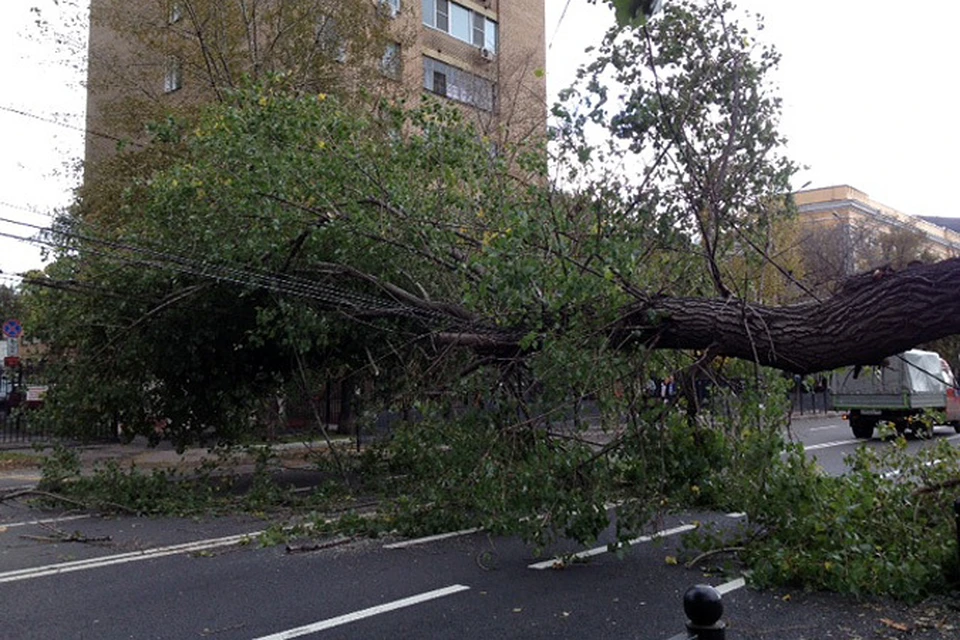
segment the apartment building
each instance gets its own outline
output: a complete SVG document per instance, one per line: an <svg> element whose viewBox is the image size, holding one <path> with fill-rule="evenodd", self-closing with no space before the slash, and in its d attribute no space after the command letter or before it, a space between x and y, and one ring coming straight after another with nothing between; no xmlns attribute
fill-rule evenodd
<svg viewBox="0 0 960 640"><path fill-rule="evenodd" d="M872 199L866 193L847 185L829 187L800 191L792 195L798 211L799 244L804 256L807 274L814 284L831 284L835 286L852 274L883 266L900 269L917 260L927 262L960 256L960 232L933 220L909 215Z"/></svg>
<svg viewBox="0 0 960 640"><path fill-rule="evenodd" d="M91 0L88 79L86 159L88 168L116 148L117 140L141 137L144 124L171 111L187 111L200 103L217 99L245 75L288 74L305 89L345 94L360 92L416 99L429 92L463 108L493 139L514 140L545 133L546 112L544 0L245 0Z"/></svg>
<svg viewBox="0 0 960 640"><path fill-rule="evenodd" d="M801 191L794 194L794 200L801 215L801 222L808 227L832 227L839 233L850 234L857 226L883 233L901 231L915 235L922 241L923 249L936 259L943 259L960 256L960 232L942 224L937 224L930 218L911 216L872 199L865 193L847 185Z"/></svg>

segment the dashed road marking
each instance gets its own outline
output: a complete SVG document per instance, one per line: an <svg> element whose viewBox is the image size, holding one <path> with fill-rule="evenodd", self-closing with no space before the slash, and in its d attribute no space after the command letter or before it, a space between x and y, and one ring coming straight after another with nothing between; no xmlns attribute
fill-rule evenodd
<svg viewBox="0 0 960 640"><path fill-rule="evenodd" d="M860 442L860 440L855 438L847 439L848 440L835 441L811 445L805 446L803 451L811 451L816 450L836 447L850 444Z"/></svg>
<svg viewBox="0 0 960 640"><path fill-rule="evenodd" d="M695 529L698 525L688 524L656 532L650 535L638 537L627 542L625 546L631 546L682 533ZM609 547L605 545L576 553L569 556L570 559L577 560L599 555L609 551ZM554 567L565 562L563 558L556 557L549 560L535 563L528 565L529 569L542 570Z"/></svg>
<svg viewBox="0 0 960 640"><path fill-rule="evenodd" d="M469 535L483 530L479 528L474 528L440 534L388 544L382 547L386 549L399 549L433 542L451 538Z"/></svg>
<svg viewBox="0 0 960 640"><path fill-rule="evenodd" d="M90 518L92 516L88 514L78 515L26 521L7 523L0 522L0 532L4 529L45 524L52 524Z"/></svg>
<svg viewBox="0 0 960 640"><path fill-rule="evenodd" d="M745 578L741 577L726 583L720 585L714 588L722 595L741 588L746 585Z"/></svg>
<svg viewBox="0 0 960 640"><path fill-rule="evenodd" d="M97 568L173 555L191 553L246 543L264 532L258 531L243 534L162 547L115 555L61 563L11 571L0 573L0 583L12 582Z"/></svg>
<svg viewBox="0 0 960 640"><path fill-rule="evenodd" d="M405 598L322 621L273 634L257 638L254 640L288 640L346 624L381 614L433 600L469 590L468 586L456 584L451 586Z"/></svg>

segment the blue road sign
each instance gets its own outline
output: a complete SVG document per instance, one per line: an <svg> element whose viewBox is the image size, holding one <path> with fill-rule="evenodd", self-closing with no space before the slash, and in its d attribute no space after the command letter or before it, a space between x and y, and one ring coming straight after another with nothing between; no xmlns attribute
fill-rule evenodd
<svg viewBox="0 0 960 640"><path fill-rule="evenodd" d="M3 323L2 330L3 335L9 338L19 338L22 334L23 331L22 326L18 320L14 319L10 319Z"/></svg>

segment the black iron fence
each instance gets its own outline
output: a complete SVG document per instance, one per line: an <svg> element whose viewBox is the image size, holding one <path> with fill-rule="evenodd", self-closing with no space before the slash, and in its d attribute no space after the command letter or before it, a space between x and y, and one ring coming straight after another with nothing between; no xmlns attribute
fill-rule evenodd
<svg viewBox="0 0 960 640"><path fill-rule="evenodd" d="M0 447L7 446L17 446L50 441L55 437L45 429L31 424L29 413L0 408Z"/></svg>
<svg viewBox="0 0 960 640"><path fill-rule="evenodd" d="M818 413L822 414L833 410L831 394L828 389L817 391L807 391L799 390L791 392L791 398L794 415L816 414Z"/></svg>
<svg viewBox="0 0 960 640"><path fill-rule="evenodd" d="M45 422L37 419L32 409L22 410L0 407L0 448L13 448L69 440L73 442L76 438L64 438ZM107 442L117 439L117 433L114 425L106 423L84 435L87 441L96 442Z"/></svg>

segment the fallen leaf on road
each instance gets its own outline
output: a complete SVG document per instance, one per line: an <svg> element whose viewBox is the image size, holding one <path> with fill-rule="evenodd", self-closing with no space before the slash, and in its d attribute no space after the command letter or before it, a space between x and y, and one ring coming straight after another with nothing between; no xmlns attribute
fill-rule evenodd
<svg viewBox="0 0 960 640"><path fill-rule="evenodd" d="M676 557L674 556L666 556L665 559L665 563L668 565L677 565L678 561Z"/></svg>
<svg viewBox="0 0 960 640"><path fill-rule="evenodd" d="M910 625L905 624L896 622L887 618L881 618L880 621L885 626L895 629L899 631L907 632L911 631Z"/></svg>

